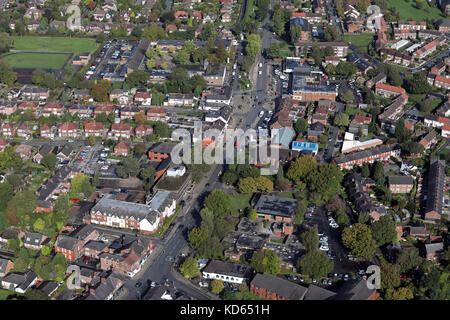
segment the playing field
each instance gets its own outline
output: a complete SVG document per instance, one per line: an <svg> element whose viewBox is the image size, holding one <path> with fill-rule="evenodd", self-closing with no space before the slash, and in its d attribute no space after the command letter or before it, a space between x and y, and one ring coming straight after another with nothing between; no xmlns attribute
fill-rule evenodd
<svg viewBox="0 0 450 320"><path fill-rule="evenodd" d="M404 0L388 0L389 6L395 7L400 14L400 20L407 20L422 21L427 18L432 19L437 19L442 18L442 11L437 8L433 8L428 5L427 1L422 2L423 6L420 10L414 7L415 1L411 1L407 2ZM429 12L424 11L428 10Z"/></svg>
<svg viewBox="0 0 450 320"><path fill-rule="evenodd" d="M352 45L356 47L367 48L368 44L373 40L374 34L372 33L367 34L363 33L365 34L355 35L344 35L344 41L348 43L351 42Z"/></svg>
<svg viewBox="0 0 450 320"><path fill-rule="evenodd" d="M7 62L14 68L32 68L53 69L57 70L62 68L67 59L69 58L70 54L56 54L34 53L15 53L3 57L2 60Z"/></svg>
<svg viewBox="0 0 450 320"><path fill-rule="evenodd" d="M37 51L44 51L65 52L78 53L91 52L95 50L97 44L94 39L78 38L54 37L35 37L29 36L19 37L14 37L14 43L13 48L14 50Z"/></svg>

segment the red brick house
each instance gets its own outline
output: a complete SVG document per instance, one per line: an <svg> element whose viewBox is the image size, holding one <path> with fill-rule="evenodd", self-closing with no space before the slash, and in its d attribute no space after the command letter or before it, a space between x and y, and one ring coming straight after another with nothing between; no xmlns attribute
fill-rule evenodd
<svg viewBox="0 0 450 320"><path fill-rule="evenodd" d="M61 117L63 113L63 107L60 103L56 102L48 102L50 103L46 103L44 107L42 112L42 116L47 117L48 117L52 114L53 114L58 117Z"/></svg>
<svg viewBox="0 0 450 320"><path fill-rule="evenodd" d="M139 138L141 138L147 135L149 135L153 133L153 130L152 126L148 125L146 125L140 124L142 125L138 125L135 129L135 136Z"/></svg>
<svg viewBox="0 0 450 320"><path fill-rule="evenodd" d="M43 138L54 138L54 133L53 135L51 127L47 124L42 124L40 128L40 136Z"/></svg>
<svg viewBox="0 0 450 320"><path fill-rule="evenodd" d="M117 144L115 145L114 150L114 155L117 156L127 156L129 152L129 147L127 143L126 143L122 140Z"/></svg>
<svg viewBox="0 0 450 320"><path fill-rule="evenodd" d="M16 128L15 128L14 124L10 123L4 123L2 127L2 132L3 136L10 137L14 136L15 132L16 132Z"/></svg>
<svg viewBox="0 0 450 320"><path fill-rule="evenodd" d="M161 142L152 146L150 150L148 152L148 156L150 160L151 161L155 161L160 162L167 158L171 156L173 148L175 147L176 143L169 143Z"/></svg>
<svg viewBox="0 0 450 320"><path fill-rule="evenodd" d="M114 108L112 106L106 105L98 105L94 110L94 116L96 116L102 113L104 113L109 114L114 112Z"/></svg>
<svg viewBox="0 0 450 320"><path fill-rule="evenodd" d="M69 138L70 137L74 138L78 136L78 125L74 123L70 122L65 122L58 127L58 133L59 137Z"/></svg>
<svg viewBox="0 0 450 320"><path fill-rule="evenodd" d="M134 102L136 105L140 105L149 106L151 105L152 96L151 93L147 92L137 92L134 96Z"/></svg>
<svg viewBox="0 0 450 320"><path fill-rule="evenodd" d="M408 176L389 176L388 179L389 189L392 193L396 194L397 193L409 193L413 187L414 185L414 180L412 177Z"/></svg>
<svg viewBox="0 0 450 320"><path fill-rule="evenodd" d="M267 300L303 300L308 289L304 287L284 279L268 274L256 274L250 284L250 291L252 294Z"/></svg>
<svg viewBox="0 0 450 320"><path fill-rule="evenodd" d="M152 107L154 108L149 108L146 113L147 117L147 120L152 121L159 121L166 122L167 120L166 109L161 107Z"/></svg>
<svg viewBox="0 0 450 320"><path fill-rule="evenodd" d="M108 137L112 137L117 139L122 138L130 139L132 135L132 126L131 124L123 123L116 123L112 124L111 129L108 133Z"/></svg>
<svg viewBox="0 0 450 320"><path fill-rule="evenodd" d="M377 83L375 86L375 93L379 95L388 98L395 97L402 94L406 94L405 89L398 87L397 87L383 83Z"/></svg>
<svg viewBox="0 0 450 320"><path fill-rule="evenodd" d="M98 137L102 137L105 131L104 126L104 124L100 122L92 121L94 122L88 122L84 124L84 132L86 137L87 137L92 135Z"/></svg>

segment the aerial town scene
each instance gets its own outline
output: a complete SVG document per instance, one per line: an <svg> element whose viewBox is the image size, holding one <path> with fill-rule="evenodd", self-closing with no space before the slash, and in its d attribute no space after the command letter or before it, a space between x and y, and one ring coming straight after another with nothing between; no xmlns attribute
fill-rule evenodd
<svg viewBox="0 0 450 320"><path fill-rule="evenodd" d="M185 301L270 300L450 300L449 202L450 190L450 0L0 0L0 300L180 300Z"/></svg>

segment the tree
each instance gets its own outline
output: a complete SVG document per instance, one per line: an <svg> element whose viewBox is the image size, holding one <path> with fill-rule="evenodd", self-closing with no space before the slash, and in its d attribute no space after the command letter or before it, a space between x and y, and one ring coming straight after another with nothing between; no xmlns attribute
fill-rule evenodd
<svg viewBox="0 0 450 320"><path fill-rule="evenodd" d="M425 112L423 113L429 114L433 109L432 101L429 99L425 99L420 102L419 107L420 111Z"/></svg>
<svg viewBox="0 0 450 320"><path fill-rule="evenodd" d="M146 87L147 83L149 79L149 73L143 70L135 70L127 75L125 82L125 83L128 88L132 88L137 87L139 88Z"/></svg>
<svg viewBox="0 0 450 320"><path fill-rule="evenodd" d="M185 277L189 279L195 278L196 277L200 275L200 273L198 265L196 259L190 257L186 259L180 267L180 271L183 275Z"/></svg>
<svg viewBox="0 0 450 320"><path fill-rule="evenodd" d="M298 25L292 25L290 29L290 37L291 43L295 44L297 43L301 36L302 31L302 27Z"/></svg>
<svg viewBox="0 0 450 320"><path fill-rule="evenodd" d="M401 288L393 289L387 289L385 296L386 301L387 300L410 300L414 298L413 293L410 288L406 287L399 287Z"/></svg>
<svg viewBox="0 0 450 320"><path fill-rule="evenodd" d="M343 174L341 170L335 164L329 163L321 163L317 168L309 173L306 180L307 185L310 192L315 192L320 195L322 200L327 201L331 196L339 193L341 188L341 183L343 179Z"/></svg>
<svg viewBox="0 0 450 320"><path fill-rule="evenodd" d="M167 138L165 137L170 137L171 133L171 130L168 124L163 122L156 122L153 127L153 134L154 134L160 137Z"/></svg>
<svg viewBox="0 0 450 320"><path fill-rule="evenodd" d="M411 141L407 141L401 145L401 148L405 153L410 155L415 154L421 154L424 152L424 148L423 145L417 142Z"/></svg>
<svg viewBox="0 0 450 320"><path fill-rule="evenodd" d="M98 102L103 102L107 101L108 97L108 88L100 83L96 83L98 84L94 84L91 90L91 95L94 100Z"/></svg>
<svg viewBox="0 0 450 320"><path fill-rule="evenodd" d="M298 136L300 136L304 134L307 130L308 126L307 120L303 118L298 118L295 124L295 130Z"/></svg>
<svg viewBox="0 0 450 320"><path fill-rule="evenodd" d="M264 176L260 176L254 179L255 183L256 186L259 191L266 193L270 193L273 189L274 186L273 181Z"/></svg>
<svg viewBox="0 0 450 320"><path fill-rule="evenodd" d="M351 250L351 254L357 257L370 259L374 255L376 248L376 243L372 236L371 231L367 225L359 223L356 223L344 229L342 233L342 239L343 243L347 248Z"/></svg>
<svg viewBox="0 0 450 320"><path fill-rule="evenodd" d="M142 179L151 183L154 181L156 173L155 168L151 166L150 166L141 170L140 175L141 179Z"/></svg>
<svg viewBox="0 0 450 320"><path fill-rule="evenodd" d="M268 273L273 275L277 275L280 271L280 261L276 252L268 249L263 249L256 252L252 255L251 266L256 272L261 273Z"/></svg>
<svg viewBox="0 0 450 320"><path fill-rule="evenodd" d="M224 288L224 284L222 280L213 280L211 283L211 289L212 293L217 294L219 294Z"/></svg>
<svg viewBox="0 0 450 320"><path fill-rule="evenodd" d="M254 57L260 52L261 46L261 39L259 35L260 34L249 34L247 38L247 43L245 49L246 52L248 56Z"/></svg>
<svg viewBox="0 0 450 320"><path fill-rule="evenodd" d="M1 60L3 61L0 61L0 82L9 86L12 86L17 79L17 73L13 71L12 67L5 61Z"/></svg>
<svg viewBox="0 0 450 320"><path fill-rule="evenodd" d="M381 288L384 289L390 289L398 287L400 284L400 278L399 267L396 265L388 263L383 263L385 264L381 264Z"/></svg>
<svg viewBox="0 0 450 320"><path fill-rule="evenodd" d="M281 57L281 49L278 43L272 43L269 48L266 49L266 54L269 59L276 59Z"/></svg>
<svg viewBox="0 0 450 320"><path fill-rule="evenodd" d="M198 249L206 239L208 237L208 233L206 229L203 227L198 227L191 230L188 235L189 242L192 248L194 249Z"/></svg>
<svg viewBox="0 0 450 320"><path fill-rule="evenodd" d="M42 232L44 230L45 226L45 221L43 219L39 218L34 222L33 227L37 232Z"/></svg>
<svg viewBox="0 0 450 320"><path fill-rule="evenodd" d="M51 171L54 171L57 163L57 158L55 154L53 153L49 153L45 155L44 155L42 159L41 160L41 164L46 168Z"/></svg>
<svg viewBox="0 0 450 320"><path fill-rule="evenodd" d="M409 133L405 126L405 121L403 117L401 117L397 122L396 126L395 127L395 132L394 136L398 139L399 142L403 142L408 137Z"/></svg>
<svg viewBox="0 0 450 320"><path fill-rule="evenodd" d="M238 181L239 177L237 173L232 170L230 170L228 169L223 175L221 179L223 180L221 181L227 184L232 185Z"/></svg>
<svg viewBox="0 0 450 320"><path fill-rule="evenodd" d="M135 158L130 157L126 157L128 158L123 159L121 165L120 164L117 168L118 175L119 173L122 178L127 178L130 176L135 177L138 175L140 167L139 160Z"/></svg>
<svg viewBox="0 0 450 320"><path fill-rule="evenodd" d="M241 178L238 183L238 188L241 193L246 193L250 194L256 192L258 189L256 184L255 183L255 179L251 177L247 177L245 178Z"/></svg>
<svg viewBox="0 0 450 320"><path fill-rule="evenodd" d="M297 262L297 266L302 274L306 274L314 279L318 279L325 276L333 270L334 266L333 262L328 258L326 254L322 251L315 249L308 252L301 257Z"/></svg>
<svg viewBox="0 0 450 320"><path fill-rule="evenodd" d="M413 247L406 249L402 250L397 258L396 263L399 267L401 272L406 272L416 267L417 266L421 265L423 259L419 254L419 249Z"/></svg>
<svg viewBox="0 0 450 320"><path fill-rule="evenodd" d="M287 178L297 183L302 180L303 182L311 172L317 168L317 162L315 158L311 156L307 155L308 156L303 156L296 159L294 163L291 164L286 174Z"/></svg>
<svg viewBox="0 0 450 320"><path fill-rule="evenodd" d="M312 228L308 228L308 230L302 233L301 236L302 241L303 245L307 251L313 251L318 249L319 243L319 239L317 226L316 226Z"/></svg>
<svg viewBox="0 0 450 320"><path fill-rule="evenodd" d="M294 223L298 225L302 224L304 220L307 205L305 200L299 200L298 199L297 204L295 211L295 216Z"/></svg>
<svg viewBox="0 0 450 320"><path fill-rule="evenodd" d="M386 244L391 243L397 239L397 233L395 229L395 224L389 216L384 215L377 221L373 223L371 227L374 240L376 241L378 246L382 246Z"/></svg>
<svg viewBox="0 0 450 320"><path fill-rule="evenodd" d="M361 174L363 178L368 178L370 175L370 167L366 164L364 164L361 169Z"/></svg>
<svg viewBox="0 0 450 320"><path fill-rule="evenodd" d="M339 31L336 26L332 25L328 25L324 30L324 36L326 41L334 41L339 39L340 35Z"/></svg>
<svg viewBox="0 0 450 320"><path fill-rule="evenodd" d="M350 89L346 91L341 95L340 94L340 98L343 102L348 103L354 100L353 92ZM342 114L341 112L340 114Z"/></svg>
<svg viewBox="0 0 450 320"><path fill-rule="evenodd" d="M135 153L138 158L139 158L146 153L147 149L147 146L143 143L137 143L134 148Z"/></svg>
<svg viewBox="0 0 450 320"><path fill-rule="evenodd" d="M71 191L75 196L80 193L84 195L85 197L89 197L92 193L92 187L90 183L90 177L84 174L78 174L78 175L74 177L71 181Z"/></svg>
<svg viewBox="0 0 450 320"><path fill-rule="evenodd" d="M344 113L340 112L342 113L337 114L335 117L334 121L335 125L339 126L340 127L347 127L349 124L349 118L348 114Z"/></svg>
<svg viewBox="0 0 450 320"><path fill-rule="evenodd" d="M375 161L375 162L373 165L373 173L372 178L376 181L377 181L384 177L384 167L383 163L379 161Z"/></svg>
<svg viewBox="0 0 450 320"><path fill-rule="evenodd" d="M387 70L387 80L390 84L394 86L399 87L403 84L403 80L398 71L398 70L390 66L389 67Z"/></svg>
<svg viewBox="0 0 450 320"><path fill-rule="evenodd" d="M414 73L412 78L408 81L408 85L407 88L410 93L415 94L423 94L428 92L431 90L431 86L430 86L424 73L420 72L421 73Z"/></svg>
<svg viewBox="0 0 450 320"><path fill-rule="evenodd" d="M6 209L8 203L12 198L14 193L13 188L13 186L9 183L5 182L7 183L1 183L0 186L0 211L2 211L5 209Z"/></svg>
<svg viewBox="0 0 450 320"><path fill-rule="evenodd" d="M251 209L248 214L248 219L252 220L256 220L257 218L257 213L255 209Z"/></svg>
<svg viewBox="0 0 450 320"><path fill-rule="evenodd" d="M209 194L206 198L204 203L205 207L209 209L213 212L215 216L220 217L222 217L229 213L231 209L231 199L230 195L225 192L221 190L215 190Z"/></svg>
<svg viewBox="0 0 450 320"><path fill-rule="evenodd" d="M285 34L285 28L286 22L283 10L280 6L278 9L274 10L274 13L272 19L272 27L276 34L281 37Z"/></svg>

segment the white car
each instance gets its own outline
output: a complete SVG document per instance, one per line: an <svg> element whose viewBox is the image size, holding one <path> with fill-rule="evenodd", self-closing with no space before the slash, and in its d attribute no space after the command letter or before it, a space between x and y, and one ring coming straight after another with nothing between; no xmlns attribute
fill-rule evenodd
<svg viewBox="0 0 450 320"><path fill-rule="evenodd" d="M264 111L260 111L259 116L261 119L264 115Z"/></svg>
<svg viewBox="0 0 450 320"><path fill-rule="evenodd" d="M336 223L332 224L329 225L333 228L335 229L340 227L339 226L337 223Z"/></svg>
<svg viewBox="0 0 450 320"><path fill-rule="evenodd" d="M258 74L261 75L262 73L261 69L260 71L259 69Z"/></svg>
<svg viewBox="0 0 450 320"><path fill-rule="evenodd" d="M206 282L200 282L199 285L200 287L204 288L208 287L208 283Z"/></svg>
<svg viewBox="0 0 450 320"><path fill-rule="evenodd" d="M319 249L319 250L324 251L328 251L329 249L328 245L326 245L322 244Z"/></svg>

